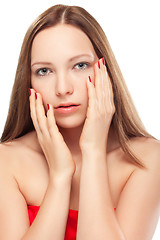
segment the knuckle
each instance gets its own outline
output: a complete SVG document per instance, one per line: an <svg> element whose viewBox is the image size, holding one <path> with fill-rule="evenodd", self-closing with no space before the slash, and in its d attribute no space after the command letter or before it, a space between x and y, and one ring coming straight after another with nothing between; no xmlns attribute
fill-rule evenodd
<svg viewBox="0 0 160 240"><path fill-rule="evenodd" d="M115 110L115 105L111 103L107 106L107 110L106 108L108 114L113 113Z"/></svg>
<svg viewBox="0 0 160 240"><path fill-rule="evenodd" d="M113 114L114 114L116 110L115 105L113 105L113 111L112 109Z"/></svg>

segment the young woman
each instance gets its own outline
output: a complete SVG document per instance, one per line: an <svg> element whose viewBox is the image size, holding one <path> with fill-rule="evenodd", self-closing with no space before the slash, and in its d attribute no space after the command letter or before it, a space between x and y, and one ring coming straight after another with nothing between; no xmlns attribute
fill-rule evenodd
<svg viewBox="0 0 160 240"><path fill-rule="evenodd" d="M31 26L25 36L21 51L11 98L8 116L1 139L0 152L0 239L13 240L42 239L73 240L107 240L150 240L154 233L159 216L160 210L160 142L146 131L138 115L106 37L100 26L92 16L82 8L73 6L56 5L44 12Z"/></svg>

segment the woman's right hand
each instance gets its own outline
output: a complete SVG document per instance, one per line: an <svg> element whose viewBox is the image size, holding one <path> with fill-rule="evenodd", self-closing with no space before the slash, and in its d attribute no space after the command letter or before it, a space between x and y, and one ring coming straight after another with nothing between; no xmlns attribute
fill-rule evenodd
<svg viewBox="0 0 160 240"><path fill-rule="evenodd" d="M42 149L49 166L49 173L51 178L58 179L63 177L66 178L66 177L71 179L74 174L76 166L71 153L62 136L56 124L53 107L50 103L49 108L46 115L45 114L45 109L44 109L42 97L40 93L36 93L34 89L30 89L30 110L31 116L37 135L39 143Z"/></svg>

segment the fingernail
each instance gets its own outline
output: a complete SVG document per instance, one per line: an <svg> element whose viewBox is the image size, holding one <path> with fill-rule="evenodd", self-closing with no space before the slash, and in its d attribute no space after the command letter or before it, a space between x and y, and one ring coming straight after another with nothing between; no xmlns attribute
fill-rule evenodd
<svg viewBox="0 0 160 240"><path fill-rule="evenodd" d="M91 83L91 77L89 75L89 80Z"/></svg>
<svg viewBox="0 0 160 240"><path fill-rule="evenodd" d="M98 60L98 66L100 70L100 62Z"/></svg>
<svg viewBox="0 0 160 240"><path fill-rule="evenodd" d="M32 89L28 88L29 93L29 97L31 94L31 90Z"/></svg>
<svg viewBox="0 0 160 240"><path fill-rule="evenodd" d="M35 99L37 99L37 93L35 91Z"/></svg>
<svg viewBox="0 0 160 240"><path fill-rule="evenodd" d="M103 65L105 65L105 60L103 56L102 61Z"/></svg>
<svg viewBox="0 0 160 240"><path fill-rule="evenodd" d="M48 111L50 108L49 103L48 105L47 103Z"/></svg>

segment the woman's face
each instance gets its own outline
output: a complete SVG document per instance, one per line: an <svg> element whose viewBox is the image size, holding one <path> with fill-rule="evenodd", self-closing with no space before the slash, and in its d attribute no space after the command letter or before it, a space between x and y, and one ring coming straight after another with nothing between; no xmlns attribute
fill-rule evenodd
<svg viewBox="0 0 160 240"><path fill-rule="evenodd" d="M59 24L57 25L46 29L38 33L33 41L31 52L31 84L33 89L42 95L44 106L47 110L47 103L51 103L55 108L63 103L72 103L79 104L79 106L75 112L67 113L60 113L56 110L54 110L55 118L58 125L64 128L71 128L79 126L83 124L86 117L88 102L88 93L86 83L88 76L90 76L94 84L94 64L99 61L91 42L85 33L79 29L73 26L64 24Z"/></svg>

